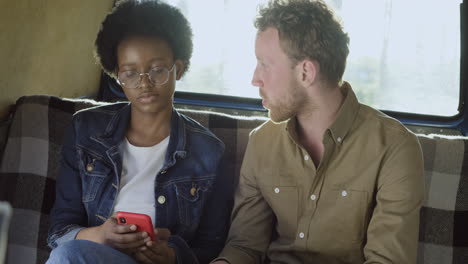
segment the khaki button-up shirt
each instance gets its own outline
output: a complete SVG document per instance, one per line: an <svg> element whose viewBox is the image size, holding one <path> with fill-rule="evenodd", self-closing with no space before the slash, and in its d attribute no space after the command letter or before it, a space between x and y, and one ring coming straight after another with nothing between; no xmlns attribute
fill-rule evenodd
<svg viewBox="0 0 468 264"><path fill-rule="evenodd" d="M317 168L306 150L297 141L295 118L277 125L269 121L252 131L244 158L232 217L233 221L227 243L219 257L233 264L262 263L265 253L272 263L318 263L322 264L345 263L378 263L411 264L416 263L420 210L424 195L423 158L417 137L396 120L380 112L358 102L349 84L345 83L342 90L346 97L333 125L327 130L323 138L325 149L323 158Z"/></svg>

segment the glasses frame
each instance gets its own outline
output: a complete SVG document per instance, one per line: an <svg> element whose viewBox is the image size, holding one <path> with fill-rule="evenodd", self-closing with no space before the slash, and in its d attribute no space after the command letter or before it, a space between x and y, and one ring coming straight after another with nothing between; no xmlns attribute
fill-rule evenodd
<svg viewBox="0 0 468 264"><path fill-rule="evenodd" d="M147 75L148 77L149 82L153 85L159 86L163 85L167 83L170 77L170 73L174 70L175 66L175 62L169 70L165 67L153 67L147 72L139 73L141 72L133 71L126 71L118 72L117 75L117 81L121 86L126 88L129 89L135 89L141 86L142 78L143 75ZM136 86L134 87L129 87L125 85L125 83L120 80L120 73L124 73L125 72L133 72L138 73L139 80ZM158 83L154 82L150 75L150 72L155 69L157 70L159 69L163 69L167 71L167 76L165 81L161 83Z"/></svg>

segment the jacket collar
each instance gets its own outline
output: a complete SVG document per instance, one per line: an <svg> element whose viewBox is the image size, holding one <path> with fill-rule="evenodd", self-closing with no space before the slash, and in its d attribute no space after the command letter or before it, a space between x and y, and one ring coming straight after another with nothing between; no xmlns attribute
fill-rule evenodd
<svg viewBox="0 0 468 264"><path fill-rule="evenodd" d="M165 167L172 166L176 161L177 157L181 158L185 158L187 153L186 148L186 137L187 139L185 124L183 117L173 108L171 120L171 125L170 138L168 147L168 151L166 152L165 163Z"/></svg>
<svg viewBox="0 0 468 264"><path fill-rule="evenodd" d="M91 137L91 139L104 146L107 150L112 155L119 151L118 148L119 145L125 137L130 122L131 110L131 104L129 103L115 113L107 124L103 133ZM185 158L186 154L186 134L185 123L182 116L173 107L171 118L171 123L170 138L165 159L165 167L172 166L176 161L176 157Z"/></svg>

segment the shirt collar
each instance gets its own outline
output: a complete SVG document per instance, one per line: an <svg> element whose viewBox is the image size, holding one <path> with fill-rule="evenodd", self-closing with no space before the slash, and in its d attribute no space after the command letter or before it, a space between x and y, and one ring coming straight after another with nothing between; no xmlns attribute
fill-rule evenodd
<svg viewBox="0 0 468 264"><path fill-rule="evenodd" d="M299 142L297 132L297 118L294 116L288 120L284 128L285 128L286 132L288 132L289 137L297 144L300 145Z"/></svg>
<svg viewBox="0 0 468 264"><path fill-rule="evenodd" d="M356 96L348 82L343 82L343 84L340 88L345 98L343 104L338 112L337 117L335 121L328 130L331 132L331 135L335 143L341 143L345 138L352 126L359 110L360 106ZM298 139L296 127L297 125L297 121L296 116L288 120L285 128L288 133L293 140L298 144Z"/></svg>
<svg viewBox="0 0 468 264"><path fill-rule="evenodd" d="M350 84L344 81L342 87L341 85L341 90L345 98L343 104L338 112L337 117L335 121L329 129L331 133L332 137L336 143L341 143L345 139L347 134L351 128L354 122L359 111L360 105L355 94L352 89Z"/></svg>

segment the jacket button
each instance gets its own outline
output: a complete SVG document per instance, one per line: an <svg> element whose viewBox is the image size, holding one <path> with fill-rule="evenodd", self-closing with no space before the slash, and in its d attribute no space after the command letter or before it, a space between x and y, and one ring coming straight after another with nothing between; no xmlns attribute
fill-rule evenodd
<svg viewBox="0 0 468 264"><path fill-rule="evenodd" d="M163 170L159 173L161 174L165 174L166 172L166 170Z"/></svg>
<svg viewBox="0 0 468 264"><path fill-rule="evenodd" d="M157 200L159 204L164 204L166 200L165 196L161 195L162 196L159 196Z"/></svg>
<svg viewBox="0 0 468 264"><path fill-rule="evenodd" d="M94 167L94 165L92 164L87 164L86 166L86 170L89 172L93 171Z"/></svg>
<svg viewBox="0 0 468 264"><path fill-rule="evenodd" d="M193 196L197 195L196 194L197 189L194 187L193 186L190 190L190 194Z"/></svg>

